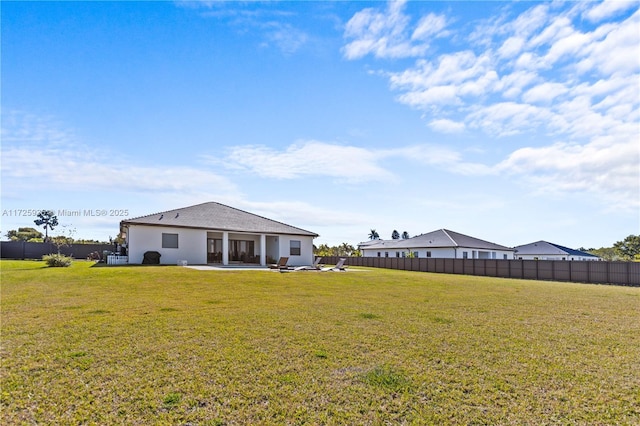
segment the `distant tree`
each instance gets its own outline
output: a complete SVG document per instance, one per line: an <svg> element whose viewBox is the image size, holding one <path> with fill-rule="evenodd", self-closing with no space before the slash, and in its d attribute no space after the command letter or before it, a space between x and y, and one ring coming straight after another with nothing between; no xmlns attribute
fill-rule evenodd
<svg viewBox="0 0 640 426"><path fill-rule="evenodd" d="M351 245L347 243L342 243L338 248L338 256L351 256L356 249Z"/></svg>
<svg viewBox="0 0 640 426"><path fill-rule="evenodd" d="M371 229L370 233L368 237L371 240L376 240L380 238L378 233L375 229Z"/></svg>
<svg viewBox="0 0 640 426"><path fill-rule="evenodd" d="M409 239L410 237L409 233L406 231L405 230L402 234L402 239Z"/></svg>
<svg viewBox="0 0 640 426"><path fill-rule="evenodd" d="M320 244L315 251L315 255L320 256L332 256L331 249L327 244Z"/></svg>
<svg viewBox="0 0 640 426"><path fill-rule="evenodd" d="M319 246L314 248L314 254L317 256L344 256L357 257L361 256L360 251L350 244L346 243L343 243L337 246L331 246L331 247L326 244L322 244Z"/></svg>
<svg viewBox="0 0 640 426"><path fill-rule="evenodd" d="M6 236L9 240L14 241L22 241L41 242L43 237L42 233L33 228L26 227L22 227L17 230L11 230L7 232Z"/></svg>
<svg viewBox="0 0 640 426"><path fill-rule="evenodd" d="M622 259L627 260L640 260L640 235L630 235L623 240L614 243L614 248L616 252Z"/></svg>
<svg viewBox="0 0 640 426"><path fill-rule="evenodd" d="M621 259L613 247L601 247L603 248L596 249L580 250L582 251L586 251L591 254L597 256L603 260L608 261L615 261Z"/></svg>
<svg viewBox="0 0 640 426"><path fill-rule="evenodd" d="M398 231L397 230L393 230L391 237L394 240L400 239L400 235Z"/></svg>
<svg viewBox="0 0 640 426"><path fill-rule="evenodd" d="M58 220L56 216L53 211L49 210L41 210L37 215L38 219L33 222L38 226L42 226L45 231L45 241L48 241L48 229L52 230L58 226Z"/></svg>

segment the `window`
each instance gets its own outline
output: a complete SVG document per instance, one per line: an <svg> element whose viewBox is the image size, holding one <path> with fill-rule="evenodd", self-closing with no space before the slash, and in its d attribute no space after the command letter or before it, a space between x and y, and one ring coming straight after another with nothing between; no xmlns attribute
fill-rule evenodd
<svg viewBox="0 0 640 426"><path fill-rule="evenodd" d="M173 248L177 249L178 247L178 234L162 233L162 248Z"/></svg>
<svg viewBox="0 0 640 426"><path fill-rule="evenodd" d="M389 253L387 252L385 252L385 258L389 257Z"/></svg>
<svg viewBox="0 0 640 426"><path fill-rule="evenodd" d="M419 256L419 252L417 251L413 253L414 258L418 258Z"/></svg>
<svg viewBox="0 0 640 426"><path fill-rule="evenodd" d="M429 258L433 257L432 256L431 251L427 251L426 253L426 257Z"/></svg>
<svg viewBox="0 0 640 426"><path fill-rule="evenodd" d="M381 252L377 252L377 257L381 257Z"/></svg>
<svg viewBox="0 0 640 426"><path fill-rule="evenodd" d="M293 256L300 256L301 254L301 241L291 240L290 243L290 255Z"/></svg>
<svg viewBox="0 0 640 426"><path fill-rule="evenodd" d="M508 259L507 254L503 254L503 259L506 260Z"/></svg>
<svg viewBox="0 0 640 426"><path fill-rule="evenodd" d="M463 252L463 259L467 259L468 257L468 252L464 251Z"/></svg>

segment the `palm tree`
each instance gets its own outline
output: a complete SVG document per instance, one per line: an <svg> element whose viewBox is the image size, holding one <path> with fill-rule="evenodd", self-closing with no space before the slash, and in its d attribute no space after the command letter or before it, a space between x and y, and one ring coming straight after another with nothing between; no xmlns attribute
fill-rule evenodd
<svg viewBox="0 0 640 426"><path fill-rule="evenodd" d="M342 256L342 255L347 256L351 256L355 249L353 246L347 243L342 243L339 247L339 255Z"/></svg>
<svg viewBox="0 0 640 426"><path fill-rule="evenodd" d="M402 234L402 239L409 239L410 237L409 233L406 231L405 230Z"/></svg>
<svg viewBox="0 0 640 426"><path fill-rule="evenodd" d="M394 240L400 239L400 235L398 231L396 230L395 229L392 233L391 238Z"/></svg>
<svg viewBox="0 0 640 426"><path fill-rule="evenodd" d="M375 229L371 229L369 236L368 236L370 240L376 240L380 238L379 235Z"/></svg>

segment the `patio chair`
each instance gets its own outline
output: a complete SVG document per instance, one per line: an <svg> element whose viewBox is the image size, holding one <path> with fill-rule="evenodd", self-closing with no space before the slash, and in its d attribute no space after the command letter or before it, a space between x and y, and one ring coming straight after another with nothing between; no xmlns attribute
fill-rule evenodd
<svg viewBox="0 0 640 426"><path fill-rule="evenodd" d="M344 264L346 260L346 258L341 258L337 264L333 267L329 267L320 269L320 270L325 272L328 271L346 271L346 267Z"/></svg>
<svg viewBox="0 0 640 426"><path fill-rule="evenodd" d="M322 257L316 257L313 263L313 265L309 266L302 266L294 268L294 270L298 271L313 270L320 270L321 268L320 262L322 259Z"/></svg>
<svg viewBox="0 0 640 426"><path fill-rule="evenodd" d="M289 258L287 257L280 257L280 258L277 264L270 264L269 267L271 269L280 269L280 270L284 269L288 269L287 263Z"/></svg>

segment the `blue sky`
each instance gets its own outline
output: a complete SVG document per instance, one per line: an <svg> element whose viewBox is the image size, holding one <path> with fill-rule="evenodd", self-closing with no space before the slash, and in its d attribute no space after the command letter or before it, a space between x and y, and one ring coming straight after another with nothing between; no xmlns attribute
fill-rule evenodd
<svg viewBox="0 0 640 426"><path fill-rule="evenodd" d="M640 11L639 2L204 2L2 2L2 232L33 224L34 218L20 210L82 210L81 216L58 215L60 223L76 231L76 237L103 239L116 235L124 209L130 218L212 200L319 233L316 244L359 243L375 228L382 238L390 238L393 229L413 235L445 228L508 246L544 240L575 248L609 246L630 234L640 234Z"/></svg>

